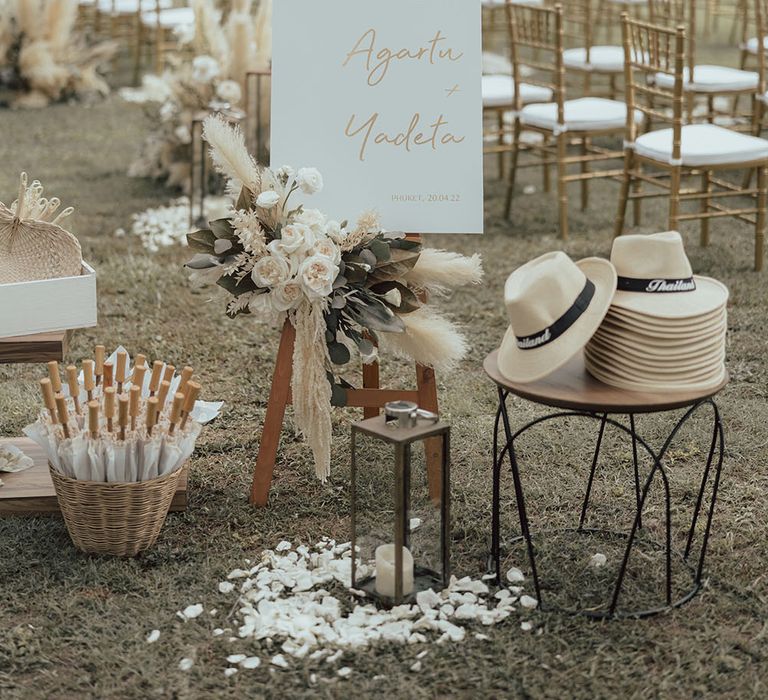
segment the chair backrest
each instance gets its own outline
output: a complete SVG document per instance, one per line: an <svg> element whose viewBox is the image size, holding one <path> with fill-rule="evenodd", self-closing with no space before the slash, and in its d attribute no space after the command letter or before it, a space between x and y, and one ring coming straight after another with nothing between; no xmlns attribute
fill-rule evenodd
<svg viewBox="0 0 768 700"><path fill-rule="evenodd" d="M684 24L671 28L631 19L625 13L622 17L622 33L624 52L627 116L625 140L628 144L633 144L637 136L638 127L635 116L637 110L655 122L671 122L673 131L673 160L680 160L680 155L684 105L683 94L683 71L685 59L686 30ZM660 74L672 75L673 83L671 88L663 87L666 82L654 79Z"/></svg>
<svg viewBox="0 0 768 700"><path fill-rule="evenodd" d="M520 5L507 2L507 11L514 85L514 109L519 112L523 106L521 87L523 82L552 90L554 99L558 107L558 124L564 124L565 72L563 60L564 34L562 6L558 4L553 7L539 7Z"/></svg>

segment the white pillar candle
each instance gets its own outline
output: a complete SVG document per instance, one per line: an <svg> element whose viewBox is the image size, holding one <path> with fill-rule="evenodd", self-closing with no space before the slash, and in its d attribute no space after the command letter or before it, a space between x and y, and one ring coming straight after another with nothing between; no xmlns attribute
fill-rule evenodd
<svg viewBox="0 0 768 700"><path fill-rule="evenodd" d="M376 548L375 555L375 589L378 594L389 597L395 598L395 544L384 544ZM411 594L414 588L414 567L413 556L407 548L402 547L402 592L403 596Z"/></svg>

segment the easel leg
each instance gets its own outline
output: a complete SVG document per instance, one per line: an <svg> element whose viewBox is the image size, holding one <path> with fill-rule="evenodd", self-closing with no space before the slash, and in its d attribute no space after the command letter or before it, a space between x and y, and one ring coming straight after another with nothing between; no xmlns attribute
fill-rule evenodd
<svg viewBox="0 0 768 700"><path fill-rule="evenodd" d="M378 361L368 364L363 364L362 370L363 378L363 388L367 388L380 389L380 365ZM373 407L366 407L364 410L364 419L375 417L380 414L380 409ZM370 338L366 333L366 337L370 340Z"/></svg>
<svg viewBox="0 0 768 700"><path fill-rule="evenodd" d="M430 498L435 502L440 502L442 495L441 475L442 443L441 438L430 438L425 441L425 457ZM437 389L434 369L416 364L418 400L419 406L424 409L437 413L438 407Z"/></svg>
<svg viewBox="0 0 768 700"><path fill-rule="evenodd" d="M295 330L289 321L283 327L262 433L262 437L256 462L250 497L250 503L266 507L273 475L286 407L289 403L292 374L293 353L295 340Z"/></svg>

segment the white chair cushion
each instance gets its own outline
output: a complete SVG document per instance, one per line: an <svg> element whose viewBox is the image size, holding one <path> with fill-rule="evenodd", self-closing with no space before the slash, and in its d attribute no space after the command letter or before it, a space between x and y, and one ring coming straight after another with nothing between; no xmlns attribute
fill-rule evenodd
<svg viewBox="0 0 768 700"><path fill-rule="evenodd" d="M689 68L684 68L683 78L685 90L692 90L698 92L708 92L717 93L746 90L757 88L759 80L758 73L723 66L707 65L696 65L694 69L694 83L689 82ZM668 89L674 87L674 76L667 73L657 73L654 80L658 86Z"/></svg>
<svg viewBox="0 0 768 700"><path fill-rule="evenodd" d="M695 124L683 126L681 140L681 164L692 167L745 162L768 159L768 140L747 135L711 124ZM669 128L643 134L636 139L634 147L637 154L665 163L671 163L673 130Z"/></svg>
<svg viewBox="0 0 768 700"><path fill-rule="evenodd" d="M514 82L511 76L501 75L482 76L483 107L497 107L512 106L514 99ZM521 97L524 104L535 102L546 102L552 99L552 90L541 86L522 83L520 87Z"/></svg>
<svg viewBox="0 0 768 700"><path fill-rule="evenodd" d="M189 7L174 8L161 10L160 15L160 25L165 28L175 28L185 26L193 26L195 23L195 14L193 8ZM145 25L150 26L157 26L157 21L156 12L153 11L149 12L142 12L142 20Z"/></svg>
<svg viewBox="0 0 768 700"><path fill-rule="evenodd" d="M562 55L566 67L583 70L616 73L622 72L624 67L624 49L619 46L592 46L590 50L589 62L587 62L587 52L585 47L565 50Z"/></svg>
<svg viewBox="0 0 768 700"><path fill-rule="evenodd" d="M625 126L626 114L626 103L603 98L585 97L580 99L569 100L564 103L564 118L566 129L570 131L585 131L615 129L619 130ZM521 122L526 125L539 127L554 131L558 128L557 117L557 104L552 102L547 104L531 104L522 109L520 115ZM638 122L642 120L642 112L636 111L635 117Z"/></svg>
<svg viewBox="0 0 768 700"><path fill-rule="evenodd" d="M758 37L752 37L745 42L744 47L749 53L753 54L757 54L759 43ZM768 37L765 37L763 41L764 50L768 51Z"/></svg>
<svg viewBox="0 0 768 700"><path fill-rule="evenodd" d="M147 12L156 10L156 0L114 0L114 8L116 13L135 13L140 9ZM105 13L111 13L112 9L112 0L97 0L98 9ZM160 0L160 5L161 9L172 7L172 0Z"/></svg>
<svg viewBox="0 0 768 700"><path fill-rule="evenodd" d="M499 74L504 75L511 76L513 69L512 63L509 58L503 55L487 51L482 51L482 71L483 75L495 75Z"/></svg>

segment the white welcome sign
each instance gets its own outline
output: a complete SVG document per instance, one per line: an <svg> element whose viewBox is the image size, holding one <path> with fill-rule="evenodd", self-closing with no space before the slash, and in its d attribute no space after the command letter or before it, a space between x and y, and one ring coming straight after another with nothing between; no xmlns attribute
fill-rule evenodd
<svg viewBox="0 0 768 700"><path fill-rule="evenodd" d="M306 204L322 209L329 217L353 220L366 210L377 210L386 229L420 233L483 233L481 53L480 0L280 0L274 4L271 151L272 166L317 167L323 174L326 186L321 194L310 197Z"/></svg>

